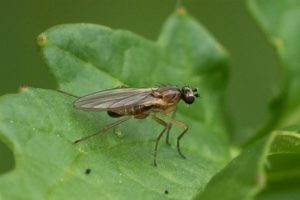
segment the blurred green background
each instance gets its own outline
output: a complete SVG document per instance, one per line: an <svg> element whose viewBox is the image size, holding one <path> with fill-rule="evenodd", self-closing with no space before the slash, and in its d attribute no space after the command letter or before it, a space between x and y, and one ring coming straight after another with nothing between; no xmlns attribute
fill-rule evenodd
<svg viewBox="0 0 300 200"><path fill-rule="evenodd" d="M48 71L35 43L36 36L48 28L58 24L83 22L100 24L117 29L126 29L152 40L156 40L160 32L161 27L165 20L174 11L176 0L170 0L94 0L77 1L66 0L12 0L1 2L0 11L1 30L0 35L0 56L1 60L0 75L0 95L8 93L15 93L21 85L43 88L57 88L54 79ZM190 14L203 24L228 51L230 55L230 79L228 87L227 104L233 126L232 137L234 142L237 143L250 134L268 118L268 103L271 98L278 93L281 78L279 64L274 51L249 13L244 0L187 0L182 2ZM0 173L6 167L2 164L10 160L8 149L0 142Z"/></svg>

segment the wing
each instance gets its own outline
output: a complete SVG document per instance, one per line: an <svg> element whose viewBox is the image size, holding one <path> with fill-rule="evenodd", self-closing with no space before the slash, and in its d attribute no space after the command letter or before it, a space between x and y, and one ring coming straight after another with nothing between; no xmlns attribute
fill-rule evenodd
<svg viewBox="0 0 300 200"><path fill-rule="evenodd" d="M118 88L114 89L106 90L94 93L78 98L74 103L75 107L80 109L96 111L101 111L112 110L124 107L130 107L136 105L142 105L146 106L151 105L156 98L151 94L158 88Z"/></svg>

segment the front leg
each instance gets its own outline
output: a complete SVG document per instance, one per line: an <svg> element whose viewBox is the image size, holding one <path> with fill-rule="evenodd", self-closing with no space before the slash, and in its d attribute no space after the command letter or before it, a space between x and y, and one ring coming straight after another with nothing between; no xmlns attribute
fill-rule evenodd
<svg viewBox="0 0 300 200"><path fill-rule="evenodd" d="M177 137L177 150L180 156L185 159L186 158L181 151L180 146L180 141L187 131L188 130L188 126L182 122L175 119L169 116L165 113L162 113L162 115L164 115L168 120L171 124L177 125L177 126L182 128L184 129L182 133Z"/></svg>
<svg viewBox="0 0 300 200"><path fill-rule="evenodd" d="M169 140L169 133L172 127L172 123L170 122L169 121L166 135L166 144L170 145ZM177 108L178 107L176 107L173 112L172 114L172 118L174 119L176 114Z"/></svg>

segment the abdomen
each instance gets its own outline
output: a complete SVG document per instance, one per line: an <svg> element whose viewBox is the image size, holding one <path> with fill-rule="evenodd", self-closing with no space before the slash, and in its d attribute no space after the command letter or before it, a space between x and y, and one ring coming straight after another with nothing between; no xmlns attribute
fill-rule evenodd
<svg viewBox="0 0 300 200"><path fill-rule="evenodd" d="M127 115L132 116L143 115L147 114L148 115L153 107L154 106L141 106L137 105L137 106L128 107L124 107L119 109L109 110L107 112L109 116L114 117L119 117Z"/></svg>

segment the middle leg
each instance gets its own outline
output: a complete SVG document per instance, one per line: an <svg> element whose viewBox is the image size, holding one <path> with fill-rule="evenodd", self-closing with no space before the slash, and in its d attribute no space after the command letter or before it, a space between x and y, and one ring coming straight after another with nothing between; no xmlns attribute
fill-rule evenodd
<svg viewBox="0 0 300 200"><path fill-rule="evenodd" d="M162 115L166 117L170 123L178 126L184 129L181 133L177 138L177 150L180 156L185 159L186 158L181 151L180 146L180 141L187 131L188 130L188 126L182 122L177 120L170 116L165 113L162 113Z"/></svg>
<svg viewBox="0 0 300 200"><path fill-rule="evenodd" d="M154 166L157 166L156 159L157 156L157 152L158 144L162 136L167 129L168 128L168 124L164 121L156 116L154 112L152 115L152 117L155 121L163 126L164 126L164 128L159 135L156 140L154 151Z"/></svg>
<svg viewBox="0 0 300 200"><path fill-rule="evenodd" d="M172 127L172 123L170 122L169 121L166 135L166 144L170 145L169 140L169 134ZM172 114L172 118L176 118L175 117L177 109L177 107L176 107Z"/></svg>

